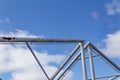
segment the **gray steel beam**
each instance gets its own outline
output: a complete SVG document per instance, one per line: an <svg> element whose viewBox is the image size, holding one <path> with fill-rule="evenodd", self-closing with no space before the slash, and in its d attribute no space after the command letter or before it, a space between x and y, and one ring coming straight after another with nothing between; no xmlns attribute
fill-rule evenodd
<svg viewBox="0 0 120 80"><path fill-rule="evenodd" d="M93 55L95 56L91 56L94 57L99 57L101 55ZM89 59L89 55L88 57L85 57L85 59ZM81 60L81 58L76 59L79 60Z"/></svg>
<svg viewBox="0 0 120 80"><path fill-rule="evenodd" d="M81 57L81 52L79 52L71 62L71 64L70 62L66 68L58 78L57 80L61 79L61 78L72 66L77 60L79 60L80 55ZM88 43L84 46L84 50L86 50L89 45L89 43ZM88 57L87 56L87 58L88 58ZM80 57L80 59L81 59L81 58Z"/></svg>
<svg viewBox="0 0 120 80"><path fill-rule="evenodd" d="M84 46L84 52L90 45L92 49L93 48L96 52L100 53L100 54L92 57L97 57L98 56L103 58L107 61L115 68L119 71L119 67L106 56L100 51L92 44L89 42ZM77 55L73 60L72 62L71 60L71 62L64 71L59 77L58 80L66 73L77 60L82 59L80 58L81 54L81 53ZM94 78L97 79L106 78L104 77L100 77L98 78ZM87 58L89 57L84 57ZM90 78L89 80L91 80Z"/></svg>
<svg viewBox="0 0 120 80"><path fill-rule="evenodd" d="M47 74L43 67L39 61L37 57L28 43L26 41L26 44L28 48L31 52L32 54L39 66L42 70L48 80L50 80L50 79Z"/></svg>
<svg viewBox="0 0 120 80"><path fill-rule="evenodd" d="M115 76L109 79L110 80L116 80L114 79L120 78L120 75L115 75Z"/></svg>
<svg viewBox="0 0 120 80"><path fill-rule="evenodd" d="M0 42L45 42L58 43L73 43L84 42L84 40L70 39L53 39L39 38L26 38L12 37L0 37Z"/></svg>
<svg viewBox="0 0 120 80"><path fill-rule="evenodd" d="M95 78L96 79L101 79L113 77L118 76L120 76L120 75L111 75L109 76L103 76ZM93 79L89 79L87 80L91 80Z"/></svg>
<svg viewBox="0 0 120 80"><path fill-rule="evenodd" d="M75 48L65 60L60 66L53 76L52 76L50 80L54 80L55 78L63 68L73 56L79 48L80 46L78 44Z"/></svg>
<svg viewBox="0 0 120 80"><path fill-rule="evenodd" d="M97 53L101 56L100 57L107 61L110 65L120 73L120 67L118 66L105 55L98 49L92 44L90 42L91 47L97 52L99 52Z"/></svg>
<svg viewBox="0 0 120 80"><path fill-rule="evenodd" d="M89 46L88 49L89 58L90 66L91 76L92 80L95 80L95 76L94 65L92 53L91 48L91 46Z"/></svg>
<svg viewBox="0 0 120 80"><path fill-rule="evenodd" d="M60 80L64 74L68 71L77 60L81 55L81 51L78 55L77 53L77 57L76 55L75 58L70 62L72 63L69 63L67 67L62 73L63 74L59 74L61 75L56 79L59 80Z"/></svg>
<svg viewBox="0 0 120 80"><path fill-rule="evenodd" d="M83 80L87 80L87 73L86 64L84 51L84 47L83 43L78 43L80 44L81 54L82 67L83 71Z"/></svg>

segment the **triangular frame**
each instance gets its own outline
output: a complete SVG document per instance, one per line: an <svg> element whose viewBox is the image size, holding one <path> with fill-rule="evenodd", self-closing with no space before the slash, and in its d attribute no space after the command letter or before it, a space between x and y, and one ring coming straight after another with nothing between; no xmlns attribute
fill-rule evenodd
<svg viewBox="0 0 120 80"><path fill-rule="evenodd" d="M88 49L88 53L90 53L90 49L94 49L97 53L98 55L99 53L99 57L100 57L108 62L112 67L116 69L119 74L120 72L120 67L117 65L110 59L97 48L91 43L89 42L84 46L84 50L83 48L84 52L87 48ZM81 57L81 52L79 53L74 57L76 58L73 58L73 59L67 66L63 72L62 74L61 72L61 76L60 74L58 78L57 79L57 80L61 80L60 79L70 68L71 70L72 65L79 59L83 57ZM92 80L99 79L99 78L95 78L95 75L94 70L95 69L91 69L91 79L88 79L90 80ZM69 61L68 58L70 59L75 53L73 53L73 52L77 52L75 51L77 50L81 47L79 46L77 46L73 51L72 53L73 54L69 54L72 55L67 57L67 63ZM62 69L62 68L67 64L63 62L62 67L60 66L58 69L59 72L56 74L55 72L55 78L57 75ZM86 71L86 73L84 72L83 72L83 76L84 80L88 80ZM120 75L116 74L118 75L106 76L107 77L113 77L114 79L120 76ZM91 61L90 66L92 67L90 68L94 68L94 65L92 63L94 62L90 59ZM50 80L55 80L51 78ZM102 77L100 78L105 78L106 77ZM90 58L90 54L89 57ZM86 64L85 62L84 64ZM111 80L113 80L112 78ZM87 78L84 78L85 77Z"/></svg>

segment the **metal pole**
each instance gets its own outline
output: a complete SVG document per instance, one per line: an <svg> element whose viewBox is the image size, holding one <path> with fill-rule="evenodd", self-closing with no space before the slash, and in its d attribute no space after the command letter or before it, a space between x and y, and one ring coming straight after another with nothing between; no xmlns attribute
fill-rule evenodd
<svg viewBox="0 0 120 80"><path fill-rule="evenodd" d="M111 75L109 76L103 76L95 78L96 80L100 79L113 77L118 76L120 76L120 75ZM90 80L92 79L87 79Z"/></svg>
<svg viewBox="0 0 120 80"><path fill-rule="evenodd" d="M72 64L76 64L74 63L80 59L82 58L80 58L81 54L81 50L73 59L68 65L66 68L62 73L57 79L57 80L61 79L62 75L63 77L65 73L69 70L70 70L70 68L74 65ZM85 50L88 48L89 44L88 42L84 47L84 51ZM80 49L80 44L79 47ZM87 56L87 58L88 58L88 57Z"/></svg>
<svg viewBox="0 0 120 80"><path fill-rule="evenodd" d="M108 80L114 80L120 77L120 75L117 75L113 77Z"/></svg>
<svg viewBox="0 0 120 80"><path fill-rule="evenodd" d="M37 57L28 43L26 42L27 47L28 47L32 54L35 59L44 73L48 80L50 80L47 74L41 64L37 58Z"/></svg>
<svg viewBox="0 0 120 80"><path fill-rule="evenodd" d="M83 71L83 80L87 80L87 75L86 64L84 52L83 43L81 42L82 43L78 43L80 44L81 54L82 67Z"/></svg>
<svg viewBox="0 0 120 80"><path fill-rule="evenodd" d="M95 80L95 75L94 66L92 53L90 45L88 48L89 59L90 65L91 77L92 80Z"/></svg>
<svg viewBox="0 0 120 80"><path fill-rule="evenodd" d="M68 64L67 68L65 68L65 69L60 75L57 79L58 80L62 79L61 78L72 66L78 59L80 57L81 53L79 52L71 62L71 63Z"/></svg>
<svg viewBox="0 0 120 80"><path fill-rule="evenodd" d="M84 42L84 40L72 39L53 39L39 38L27 38L13 37L0 37L0 42L5 42L3 43L7 42L6 43L10 42L8 43L13 42L45 42L43 43L47 42L48 44L48 42L53 43L75 43Z"/></svg>
<svg viewBox="0 0 120 80"><path fill-rule="evenodd" d="M112 67L120 73L120 67L117 65L104 54L92 44L90 42L91 47L100 55L100 57L107 61Z"/></svg>
<svg viewBox="0 0 120 80"><path fill-rule="evenodd" d="M72 56L73 58L73 56L79 48L79 46L78 44L75 48L65 60L63 63L64 64L61 64L57 71L55 73L51 78L51 80L54 80L55 78L59 73L62 69L68 62L71 58Z"/></svg>

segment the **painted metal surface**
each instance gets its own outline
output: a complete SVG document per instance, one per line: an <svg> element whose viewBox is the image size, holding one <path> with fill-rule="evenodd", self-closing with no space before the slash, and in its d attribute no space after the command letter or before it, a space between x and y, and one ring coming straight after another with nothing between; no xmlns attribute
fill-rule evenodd
<svg viewBox="0 0 120 80"><path fill-rule="evenodd" d="M28 48L31 52L36 61L42 70L45 75L47 79L48 80L56 80L55 78L57 77L57 80L62 80L61 79L61 77L63 77L66 72L70 70L75 63L76 62L79 60L80 62L80 59L82 63L83 75L83 80L93 80L105 78L109 78L114 79L120 76L120 75L105 76L99 77L95 77L94 65L93 58L96 57L100 57L106 61L119 73L120 73L120 67L117 65L110 59L97 48L92 44L89 41L85 46L84 44L84 40L68 39L54 39L38 38L26 38L10 37L0 37L0 43L20 43L18 42L22 43L21 42L26 44ZM29 44L30 43L78 43L78 44L75 48L65 60L60 66L58 69L50 79L47 73L44 69L44 68L33 51ZM89 58L90 65L91 79L88 79L87 77L88 73L86 67L86 59L87 59ZM87 48L88 49L88 53L89 55L90 56L86 57L84 52ZM97 52L97 55L93 56L95 55L92 55L91 49L92 49ZM79 49L80 51L80 52L74 56L74 55ZM59 76L58 74L62 71L62 72ZM63 69L64 67L64 71ZM70 60L71 59L73 60Z"/></svg>

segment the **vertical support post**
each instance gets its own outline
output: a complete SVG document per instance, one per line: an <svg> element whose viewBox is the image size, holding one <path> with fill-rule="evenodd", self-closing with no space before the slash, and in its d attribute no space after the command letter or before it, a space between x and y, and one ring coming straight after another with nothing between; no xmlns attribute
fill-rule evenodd
<svg viewBox="0 0 120 80"><path fill-rule="evenodd" d="M91 77L92 80L95 80L95 75L94 66L92 53L91 48L91 46L88 46L88 48L89 60L90 65Z"/></svg>
<svg viewBox="0 0 120 80"><path fill-rule="evenodd" d="M81 54L82 67L83 71L83 80L87 80L87 73L86 64L84 52L84 49L83 44L84 46L83 42L78 43L80 44Z"/></svg>

